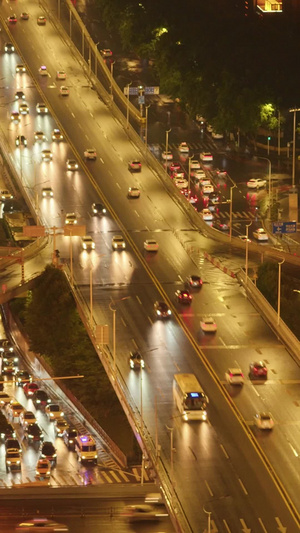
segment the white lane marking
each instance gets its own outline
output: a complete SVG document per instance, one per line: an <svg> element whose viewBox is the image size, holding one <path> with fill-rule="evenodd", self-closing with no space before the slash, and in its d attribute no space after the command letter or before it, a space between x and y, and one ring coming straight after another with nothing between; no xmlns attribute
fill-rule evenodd
<svg viewBox="0 0 300 533"><path fill-rule="evenodd" d="M121 316L122 325L123 323L124 327L127 327L127 325L123 318Z"/></svg>
<svg viewBox="0 0 300 533"><path fill-rule="evenodd" d="M260 395L257 390L256 387L255 388L251 382L251 384L252 388L258 397L260 397Z"/></svg>
<svg viewBox="0 0 300 533"><path fill-rule="evenodd" d="M178 276L179 280L183 283L183 280L181 276L179 274Z"/></svg>
<svg viewBox="0 0 300 533"><path fill-rule="evenodd" d="M205 484L211 497L213 497L214 494L213 493L207 481L205 479Z"/></svg>
<svg viewBox="0 0 300 533"><path fill-rule="evenodd" d="M220 448L221 448L226 458L229 459L229 456L226 451L223 445L221 444L220 443Z"/></svg>
<svg viewBox="0 0 300 533"><path fill-rule="evenodd" d="M278 528L281 533L286 533L287 529L287 528L283 526L279 518L277 517L275 517L275 519L279 527Z"/></svg>
<svg viewBox="0 0 300 533"><path fill-rule="evenodd" d="M153 325L153 321L152 320L149 316L147 317L151 325Z"/></svg>
<svg viewBox="0 0 300 533"><path fill-rule="evenodd" d="M104 160L100 157L100 162L101 160L102 164L104 164Z"/></svg>
<svg viewBox="0 0 300 533"><path fill-rule="evenodd" d="M140 217L139 213L135 210L134 209L135 214L139 217Z"/></svg>
<svg viewBox="0 0 300 533"><path fill-rule="evenodd" d="M131 338L133 345L134 343L135 348L138 349L137 343L136 342L134 338L132 340Z"/></svg>
<svg viewBox="0 0 300 533"><path fill-rule="evenodd" d="M174 363L174 364L177 370L180 372L180 368L178 364L175 362Z"/></svg>
<svg viewBox="0 0 300 533"><path fill-rule="evenodd" d="M262 528L264 533L268 533L263 523L261 518L258 518L258 520Z"/></svg>
<svg viewBox="0 0 300 533"><path fill-rule="evenodd" d="M295 456L298 457L298 454L296 450L290 442L288 440L288 443L292 450Z"/></svg>
<svg viewBox="0 0 300 533"><path fill-rule="evenodd" d="M118 182L116 182L116 186L121 190L121 187Z"/></svg>
<svg viewBox="0 0 300 533"><path fill-rule="evenodd" d="M238 480L240 484L243 491L244 491L245 495L248 495L248 493L243 483L240 478Z"/></svg>
<svg viewBox="0 0 300 533"><path fill-rule="evenodd" d="M138 295L136 295L136 298L140 305L142 304L142 303Z"/></svg>
<svg viewBox="0 0 300 533"><path fill-rule="evenodd" d="M93 119L94 117L94 116L90 111L90 115Z"/></svg>
<svg viewBox="0 0 300 533"><path fill-rule="evenodd" d="M244 533L251 533L251 529L248 528L244 520L245 519L241 519L240 517L240 520Z"/></svg>
<svg viewBox="0 0 300 533"><path fill-rule="evenodd" d="M73 117L74 119L75 117L75 115L72 111L71 114Z"/></svg>
<svg viewBox="0 0 300 533"><path fill-rule="evenodd" d="M231 531L225 519L223 519L223 523L228 533L231 533Z"/></svg>
<svg viewBox="0 0 300 533"><path fill-rule="evenodd" d="M219 338L220 342L224 345L222 346L226 346L226 344L220 336Z"/></svg>

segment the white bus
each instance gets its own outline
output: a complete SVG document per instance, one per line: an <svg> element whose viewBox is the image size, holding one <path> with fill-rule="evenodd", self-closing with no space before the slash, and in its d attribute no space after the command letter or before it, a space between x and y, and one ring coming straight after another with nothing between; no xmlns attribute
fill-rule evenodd
<svg viewBox="0 0 300 533"><path fill-rule="evenodd" d="M175 374L173 384L173 398L180 413L182 414L185 421L196 420L207 420L207 405L209 401L197 379L193 374Z"/></svg>

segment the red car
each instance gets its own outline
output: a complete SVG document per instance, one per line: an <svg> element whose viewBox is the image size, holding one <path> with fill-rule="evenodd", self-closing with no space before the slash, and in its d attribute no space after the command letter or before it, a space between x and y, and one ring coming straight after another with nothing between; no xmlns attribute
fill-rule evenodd
<svg viewBox="0 0 300 533"><path fill-rule="evenodd" d="M32 397L39 388L39 386L35 383L25 383L23 387L24 392L27 397Z"/></svg>
<svg viewBox="0 0 300 533"><path fill-rule="evenodd" d="M179 303L189 304L192 300L192 296L188 290L177 290L175 293L175 295Z"/></svg>
<svg viewBox="0 0 300 533"><path fill-rule="evenodd" d="M262 361L256 361L258 362L253 362L251 363L249 369L251 378L252 377L260 377L267 378L267 375L268 371L266 366L264 362Z"/></svg>

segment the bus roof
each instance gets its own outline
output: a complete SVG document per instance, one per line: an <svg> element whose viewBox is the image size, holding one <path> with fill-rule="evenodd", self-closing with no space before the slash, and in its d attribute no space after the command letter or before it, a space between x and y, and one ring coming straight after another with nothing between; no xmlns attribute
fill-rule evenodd
<svg viewBox="0 0 300 533"><path fill-rule="evenodd" d="M174 378L183 393L188 394L194 392L203 393L203 390L195 375L193 374L186 373L182 374L174 374Z"/></svg>

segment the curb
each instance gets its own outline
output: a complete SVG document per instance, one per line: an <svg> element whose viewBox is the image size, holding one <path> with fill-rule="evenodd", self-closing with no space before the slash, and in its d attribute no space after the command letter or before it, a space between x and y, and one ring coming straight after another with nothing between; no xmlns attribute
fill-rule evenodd
<svg viewBox="0 0 300 533"><path fill-rule="evenodd" d="M212 256L206 252L204 252L204 255L205 259L209 260L212 264L218 268L226 274L233 278L235 278L237 277L235 272L231 270L223 264L216 258Z"/></svg>

